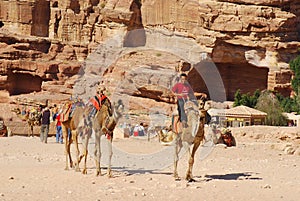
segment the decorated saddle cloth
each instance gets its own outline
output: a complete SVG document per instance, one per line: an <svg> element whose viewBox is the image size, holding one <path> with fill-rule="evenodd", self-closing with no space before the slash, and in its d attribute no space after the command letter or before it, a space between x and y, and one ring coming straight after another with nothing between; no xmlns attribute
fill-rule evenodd
<svg viewBox="0 0 300 201"><path fill-rule="evenodd" d="M182 138L182 141L190 143L193 143L194 139L194 138L191 128L192 130L192 126L191 124L190 126L188 121L188 126L187 128L183 128L180 123L179 119L179 115L172 115L172 133L174 133L174 135L176 135L180 134ZM164 135L169 135L164 137L167 139L171 139L173 140L177 137L173 136L169 136L171 133L169 132Z"/></svg>
<svg viewBox="0 0 300 201"><path fill-rule="evenodd" d="M90 100L90 102L93 106L90 111L88 116L90 117L88 118L93 118L97 112L98 111L99 111L106 100L108 100L110 102L108 98L106 97L108 96L102 95L97 95L93 97Z"/></svg>
<svg viewBox="0 0 300 201"><path fill-rule="evenodd" d="M81 101L78 101L74 102L68 102L64 104L62 108L62 112L60 117L60 121L63 122L67 121L71 118L72 118L74 112L77 107L83 107L86 105Z"/></svg>

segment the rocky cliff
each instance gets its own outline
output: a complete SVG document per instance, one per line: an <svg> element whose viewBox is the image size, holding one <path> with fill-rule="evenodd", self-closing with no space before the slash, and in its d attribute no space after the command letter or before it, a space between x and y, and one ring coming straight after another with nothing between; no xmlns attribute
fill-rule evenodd
<svg viewBox="0 0 300 201"><path fill-rule="evenodd" d="M252 92L256 89L267 89L277 90L287 95L291 93L290 81L292 74L289 70L288 62L298 54L300 43L300 2L296 0L148 0L69 0L62 1L48 0L29 0L25 1L11 0L0 0L0 89L9 91L10 95L28 93L35 91L47 91L53 93L71 94L75 82L85 73L109 78L127 76L128 65L134 64L135 62L116 68L116 62L140 51L157 51L156 56L165 52L176 55L176 59L172 61L168 60L159 64L161 68L169 69L170 63L175 68L169 71L189 70L189 80L195 91L211 94L223 87L226 99L232 100L236 90L240 89L244 92ZM143 85L134 82L134 95L143 97L153 90L148 89L143 81ZM88 86L93 86L98 79L108 83L107 79L94 77ZM144 79L148 80L147 86L156 84L148 77L154 73L148 73ZM218 75L223 83L218 85ZM153 99L166 100L164 96ZM147 53L143 56L147 61ZM151 66L151 61L145 65ZM153 92L148 96L153 98ZM215 67L215 71L210 70Z"/></svg>

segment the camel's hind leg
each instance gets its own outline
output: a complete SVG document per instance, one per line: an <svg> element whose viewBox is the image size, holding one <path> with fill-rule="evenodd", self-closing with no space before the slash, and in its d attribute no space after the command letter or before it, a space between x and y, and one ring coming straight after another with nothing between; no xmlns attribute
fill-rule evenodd
<svg viewBox="0 0 300 201"><path fill-rule="evenodd" d="M174 156L174 171L173 175L176 180L180 179L178 175L177 167L179 159L179 153L183 145L182 144L182 140L179 133L178 135L177 133L176 138L176 140Z"/></svg>
<svg viewBox="0 0 300 201"><path fill-rule="evenodd" d="M83 141L83 147L84 145L83 150L84 148L83 153L79 158L78 165L84 156L84 167L82 171L83 174L87 174L87 168L86 164L88 155L88 149L89 137L90 136L86 135Z"/></svg>
<svg viewBox="0 0 300 201"><path fill-rule="evenodd" d="M80 154L78 142L78 138L77 131L75 130L70 131L72 132L72 139L75 145L76 153L76 160L77 162L75 164L75 170L76 172L80 172L79 163L80 159L79 158Z"/></svg>

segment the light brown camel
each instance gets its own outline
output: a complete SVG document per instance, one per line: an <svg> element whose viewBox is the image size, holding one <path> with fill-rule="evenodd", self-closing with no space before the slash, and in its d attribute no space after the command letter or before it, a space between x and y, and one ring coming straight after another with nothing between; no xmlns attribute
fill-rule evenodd
<svg viewBox="0 0 300 201"><path fill-rule="evenodd" d="M97 176L101 175L101 168L100 164L101 158L101 139L102 135L106 135L105 136L108 141L108 160L109 158L107 172L108 177L112 177L111 167L112 149L113 132L116 126L118 121L122 115L122 114L124 107L122 101L118 101L118 105L114 104L113 104L112 108L111 106L107 104L103 104L101 108L96 114L92 122L92 129L94 130L95 134L95 149L94 154L96 166L96 174ZM88 173L87 172L86 161L88 153L88 147L89 135L92 131L91 129L87 135L85 135L84 146L84 152L82 156L80 156L79 161L84 157L85 157L84 164L84 168L82 172L84 174Z"/></svg>
<svg viewBox="0 0 300 201"><path fill-rule="evenodd" d="M86 162L88 151L87 147L88 143L88 140L93 128L96 134L96 140L97 138L97 132L95 131L102 130L106 133L111 133L115 126L114 122L116 122L115 119L120 116L118 110L112 111L112 107L109 99L105 99L105 100L102 104L101 108L96 114L94 118L88 123L86 118L89 114L91 108L88 106L84 107L80 106L75 107L71 118L67 118L62 121L62 128L65 147L66 161L66 165L65 170L69 170L68 162L68 158L72 169L75 165L75 171L80 171L79 164L82 158L85 157L85 162L83 172L85 174L87 173L86 166ZM83 154L80 155L78 144L78 138L79 132L84 138L84 149ZM70 151L70 147L72 142L74 142L76 151L76 162L74 165L73 163ZM70 106L71 106L69 102L64 105L64 110L69 110ZM71 136L68 135L68 128L71 132ZM95 150L95 154L100 153ZM98 176L98 170L97 173Z"/></svg>
<svg viewBox="0 0 300 201"><path fill-rule="evenodd" d="M189 147L189 166L186 175L185 179L189 181L193 181L192 171L194 162L194 157L196 152L204 138L204 127L205 123L206 111L204 108L206 97L204 96L198 100L198 106L192 102L187 102L185 105L185 110L187 115L188 121L188 128L182 128L179 121L174 122L173 132L175 132L175 144L174 167L174 176L177 181L179 178L177 170L177 167L179 159L179 153L183 146L183 143ZM190 151L191 145L193 145L191 153Z"/></svg>
<svg viewBox="0 0 300 201"><path fill-rule="evenodd" d="M41 124L41 115L43 115L39 111L35 109L31 111L27 112L23 115L22 113L21 115L21 110L18 108L14 109L11 110L11 111L17 114L18 117L22 119L22 120L27 122L28 128L28 137L30 137L30 135L34 136L33 130L34 126L40 126Z"/></svg>
<svg viewBox="0 0 300 201"><path fill-rule="evenodd" d="M69 158L70 167L73 168L75 164L73 164L73 161L71 156L70 147L72 143L73 142L74 142L76 151L76 156L77 162L79 159L79 155L80 153L78 145L78 138L77 127L82 119L83 119L83 115L85 111L85 108L79 106L74 109L73 113L71 118L69 118L69 113L71 106L72 102L68 102L63 105L63 111L69 111L65 113L61 116L64 116L61 123L63 136L64 142L66 159L66 163L65 170L69 170L68 160ZM78 163L76 163L76 171L80 171L79 168ZM68 130L70 130L70 136L68 131Z"/></svg>

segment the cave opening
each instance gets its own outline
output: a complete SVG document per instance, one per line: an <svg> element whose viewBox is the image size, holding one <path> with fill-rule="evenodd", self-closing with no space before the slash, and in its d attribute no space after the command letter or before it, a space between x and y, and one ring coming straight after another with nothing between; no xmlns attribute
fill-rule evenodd
<svg viewBox="0 0 300 201"><path fill-rule="evenodd" d="M8 91L10 95L17 95L29 93L36 91L36 92L41 91L42 82L42 78L38 76L27 73L16 73L10 72L8 75L7 82L9 83L8 86Z"/></svg>
<svg viewBox="0 0 300 201"><path fill-rule="evenodd" d="M214 77L203 79L202 76L206 76L208 71L210 70L206 67L212 65L207 62L201 62L189 72L188 77L188 81L192 87L195 92L206 93L210 99L211 98L211 94L208 88L207 84L210 85L209 89L219 90L213 93L221 93L225 89L226 96L226 100L230 101L234 101L234 95L239 88L242 94L248 93L253 94L257 90L263 90L267 89L268 81L268 75L269 69L265 67L257 67L250 64L245 63L241 64L219 63L213 63L218 68L216 68L220 74L223 84L223 86L214 81ZM204 79L205 80L209 80L210 83L205 83ZM201 69L200 72L196 69Z"/></svg>

